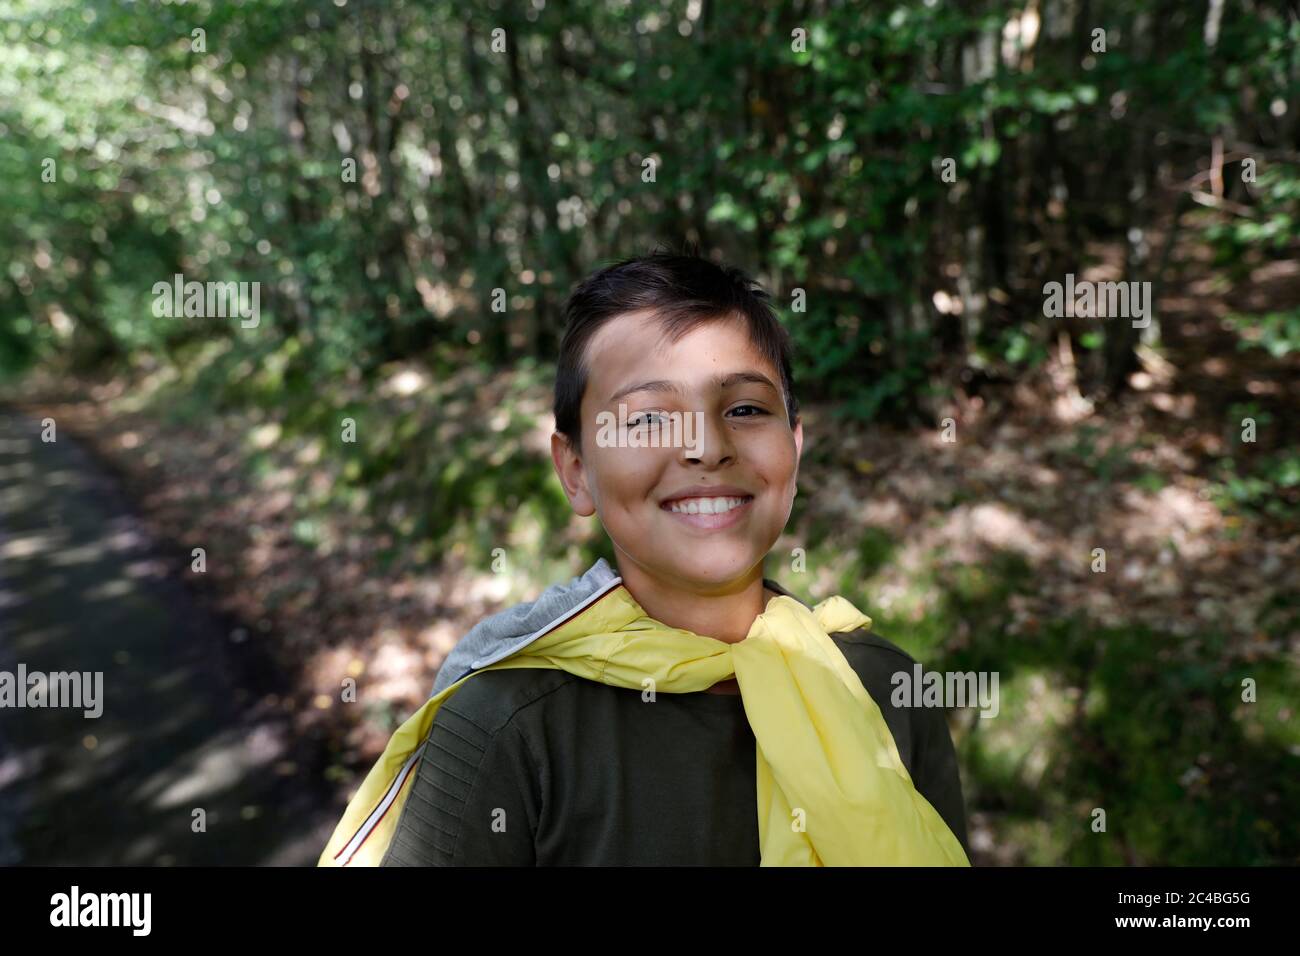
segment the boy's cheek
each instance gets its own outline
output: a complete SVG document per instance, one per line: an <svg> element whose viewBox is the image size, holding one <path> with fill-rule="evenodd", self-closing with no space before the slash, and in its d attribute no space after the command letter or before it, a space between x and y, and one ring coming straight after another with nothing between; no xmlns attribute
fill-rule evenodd
<svg viewBox="0 0 1300 956"><path fill-rule="evenodd" d="M656 486L655 476L659 474L664 463L661 457L647 454L641 449L609 449L607 454L594 461L593 478L615 495L626 497L646 497Z"/></svg>

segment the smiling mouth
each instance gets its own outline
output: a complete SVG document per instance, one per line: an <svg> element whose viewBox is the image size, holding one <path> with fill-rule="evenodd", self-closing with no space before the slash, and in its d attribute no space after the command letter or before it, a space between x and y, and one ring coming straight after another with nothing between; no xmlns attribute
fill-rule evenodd
<svg viewBox="0 0 1300 956"><path fill-rule="evenodd" d="M695 514L724 514L754 500L752 495L741 496L693 497L676 499L665 503L662 507L674 513Z"/></svg>
<svg viewBox="0 0 1300 956"><path fill-rule="evenodd" d="M753 495L736 496L694 497L675 499L664 503L659 507L675 519L694 527L706 530L715 530L731 526L749 514L750 506L754 499Z"/></svg>

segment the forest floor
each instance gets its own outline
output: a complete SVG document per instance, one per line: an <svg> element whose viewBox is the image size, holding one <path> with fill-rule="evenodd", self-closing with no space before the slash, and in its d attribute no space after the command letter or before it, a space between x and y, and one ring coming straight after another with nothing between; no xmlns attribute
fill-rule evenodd
<svg viewBox="0 0 1300 956"><path fill-rule="evenodd" d="M875 619L876 629L932 668L999 672L1001 719L982 720L974 709L952 713L977 863L1300 863L1300 769L1297 478L1275 475L1295 457L1288 413L1299 407L1295 355L1275 357L1224 327L1227 313L1300 303L1300 265L1262 264L1237 284L1190 279L1162 302L1162 345L1142 350L1142 366L1124 397L1095 411L1076 391L1071 357L1056 353L1030 379L954 406L956 442L931 429L892 430L840 422L826 406L804 408L806 443L795 515L770 556L767 574L808 599L841 593ZM212 383L238 382L239 397L275 392L280 371L206 351L181 371L159 368L105 381L36 375L5 399L26 419L5 418L11 444L48 416L111 471L187 597L220 624L204 641L247 648L245 665L263 672L238 708L272 722L308 756L282 759L287 774L317 772L333 796L321 812L333 820L398 723L424 700L446 651L480 618L610 555L595 522L572 522L548 458L550 384L546 367L436 377L414 364L391 368L378 392L342 384L326 426L273 401L214 401ZM356 417L359 441L353 449L321 440L342 414ZM35 510L9 529L7 543L39 532ZM359 684L357 703L341 703L339 689L349 676ZM1245 416L1257 421L1258 441L1240 441ZM192 549L202 547L207 567L194 570ZM1093 827L1099 807L1110 821L1104 834Z"/></svg>

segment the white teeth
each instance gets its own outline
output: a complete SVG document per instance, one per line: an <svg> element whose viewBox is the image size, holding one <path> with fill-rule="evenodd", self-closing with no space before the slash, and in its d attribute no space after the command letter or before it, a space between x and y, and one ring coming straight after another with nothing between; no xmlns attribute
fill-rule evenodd
<svg viewBox="0 0 1300 956"><path fill-rule="evenodd" d="M740 497L718 497L714 498L697 498L681 499L670 503L670 510L675 513L696 514L719 514L727 512L745 503L747 499Z"/></svg>

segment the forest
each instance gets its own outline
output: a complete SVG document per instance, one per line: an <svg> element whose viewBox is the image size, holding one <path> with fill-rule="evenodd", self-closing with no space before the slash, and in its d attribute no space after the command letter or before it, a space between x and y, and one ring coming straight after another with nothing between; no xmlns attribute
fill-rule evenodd
<svg viewBox="0 0 1300 956"><path fill-rule="evenodd" d="M590 0L176 0L0 0L0 381L4 515L11 633L57 635L72 650L88 635L67 609L118 581L100 606L125 634L166 632L134 597L153 572L130 576L73 499L77 474L111 474L160 548L159 575L183 581L251 680L246 710L277 726L286 778L309 776L321 826L428 690L441 657L477 619L614 555L596 526L573 515L548 458L552 385L567 295L581 278L616 258L687 244L758 279L794 340L794 379L810 437L794 517L770 557L772 576L808 597L843 593L925 666L1001 674L1001 715L951 714L978 864L1247 864L1299 862L1300 459L1295 422L1300 381L1300 10L1294 0ZM40 793L52 821L20 824L16 841L32 859L62 860L58 821L78 826L67 794ZM125 825L121 845L101 847L103 860L156 861L158 841ZM269 860L265 835L227 844L228 860ZM51 423L86 455L44 460ZM80 535L102 545L95 573L74 561ZM338 685L351 677L363 687L357 707L339 703ZM188 825L157 812L152 835ZM67 515L58 539L42 515Z"/></svg>

